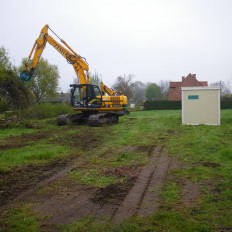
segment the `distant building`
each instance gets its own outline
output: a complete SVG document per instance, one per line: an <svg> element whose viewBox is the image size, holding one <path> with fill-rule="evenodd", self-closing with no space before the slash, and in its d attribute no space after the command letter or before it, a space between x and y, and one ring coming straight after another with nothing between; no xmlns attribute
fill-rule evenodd
<svg viewBox="0 0 232 232"><path fill-rule="evenodd" d="M191 74L191 73L187 75L189 76L184 77L183 75L182 80L181 82L170 82L170 85L168 95L168 100L172 101L176 101L181 100L181 87L195 87L204 86L208 86L208 82L206 81L198 81L196 78L196 74Z"/></svg>

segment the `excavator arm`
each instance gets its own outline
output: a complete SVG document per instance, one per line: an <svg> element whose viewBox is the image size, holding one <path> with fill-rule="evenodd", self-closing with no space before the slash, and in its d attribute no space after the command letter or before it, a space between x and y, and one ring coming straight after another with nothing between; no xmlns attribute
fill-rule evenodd
<svg viewBox="0 0 232 232"><path fill-rule="evenodd" d="M113 96L116 95L116 92L112 89L107 86L102 82L100 83L100 87L103 93L107 93L109 96Z"/></svg>
<svg viewBox="0 0 232 232"><path fill-rule="evenodd" d="M30 80L34 73L34 71L38 64L40 60L42 54L44 50L47 43L47 42L57 50L68 62L68 63L72 64L78 78L78 82L81 84L90 84L90 80L88 72L89 68L88 64L84 60L84 58L77 54L64 40L60 39L60 40L64 45L58 42L48 34L49 25L45 25L42 29L39 36L35 42L31 51L29 55L27 63L26 63L23 71L20 75L20 78L25 81L26 81ZM33 54L33 58L31 60L31 58Z"/></svg>
<svg viewBox="0 0 232 232"><path fill-rule="evenodd" d="M29 81L33 75L36 68L39 62L43 52L47 43L47 42L52 46L66 59L68 63L72 64L76 74L78 78L78 83L81 84L90 84L90 79L88 71L89 71L89 67L87 63L84 58L79 55L63 40L58 37L49 27L49 25L45 25L42 29L38 38L37 38L29 55L28 60L25 65L24 70L21 72L20 77L23 81ZM100 87L102 92L107 94L110 96L115 96L116 92L112 89L107 86L102 82L101 81ZM60 39L61 43L58 42L48 34L48 29L49 29Z"/></svg>

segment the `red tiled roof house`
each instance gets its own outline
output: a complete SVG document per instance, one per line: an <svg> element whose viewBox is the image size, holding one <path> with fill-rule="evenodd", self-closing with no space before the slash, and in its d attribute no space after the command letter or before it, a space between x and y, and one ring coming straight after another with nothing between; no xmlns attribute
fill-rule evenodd
<svg viewBox="0 0 232 232"><path fill-rule="evenodd" d="M191 73L186 77L182 77L182 82L170 82L170 86L168 96L168 100L171 101L176 101L181 100L181 87L191 87L208 86L208 82L206 81L198 81L196 78L196 74L191 74Z"/></svg>

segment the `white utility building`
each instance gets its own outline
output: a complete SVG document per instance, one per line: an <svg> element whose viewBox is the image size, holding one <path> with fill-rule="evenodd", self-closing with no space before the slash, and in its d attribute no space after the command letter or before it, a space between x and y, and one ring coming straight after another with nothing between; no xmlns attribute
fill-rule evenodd
<svg viewBox="0 0 232 232"><path fill-rule="evenodd" d="M201 124L210 125L220 125L220 87L183 87L181 88L182 96L182 124L191 125L197 125Z"/></svg>

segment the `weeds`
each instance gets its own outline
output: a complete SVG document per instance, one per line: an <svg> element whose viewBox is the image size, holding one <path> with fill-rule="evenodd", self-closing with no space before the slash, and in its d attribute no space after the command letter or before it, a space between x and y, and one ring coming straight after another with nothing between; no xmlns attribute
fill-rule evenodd
<svg viewBox="0 0 232 232"><path fill-rule="evenodd" d="M25 119L42 119L55 117L62 114L73 113L72 107L68 105L62 104L55 104L45 103L43 104L38 104L28 109L22 110L18 112L20 118Z"/></svg>

